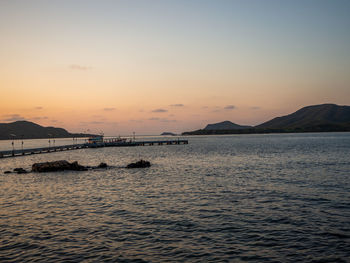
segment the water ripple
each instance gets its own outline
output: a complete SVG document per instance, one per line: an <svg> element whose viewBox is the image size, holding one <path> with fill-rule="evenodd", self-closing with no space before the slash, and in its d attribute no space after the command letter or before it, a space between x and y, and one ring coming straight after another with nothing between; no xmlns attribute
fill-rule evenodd
<svg viewBox="0 0 350 263"><path fill-rule="evenodd" d="M350 133L333 134L253 135L190 137L190 145L181 146L87 149L76 151L23 157L19 164L18 159L0 159L0 262L298 262L348 262L350 257L350 183L349 178L350 164L347 158L350 148ZM76 160L85 165L95 165L102 161L112 165L112 169L81 172L12 174L2 175L3 171L22 165L27 168L34 162L58 159ZM127 170L122 167L140 157L151 161L154 165L148 169Z"/></svg>

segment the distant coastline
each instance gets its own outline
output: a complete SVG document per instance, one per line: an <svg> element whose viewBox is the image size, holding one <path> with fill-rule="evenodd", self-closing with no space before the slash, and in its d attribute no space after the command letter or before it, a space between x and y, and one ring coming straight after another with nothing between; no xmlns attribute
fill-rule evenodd
<svg viewBox="0 0 350 263"><path fill-rule="evenodd" d="M311 133L316 132L314 133L323 132L350 132L350 128L348 127L341 127L335 126L337 127L313 127L309 129L296 129L292 130L284 129L255 129L231 130L206 130L202 129L189 132L185 132L181 134L184 136L189 135L214 135L235 134L261 134L282 133Z"/></svg>
<svg viewBox="0 0 350 263"><path fill-rule="evenodd" d="M203 135L226 134L254 134L277 133L299 133L322 132L346 132L350 131L350 106L340 106L333 104L323 104L319 105L307 106L291 114L273 119L253 127L237 125L228 121L208 125L203 129L181 133L183 135Z"/></svg>
<svg viewBox="0 0 350 263"><path fill-rule="evenodd" d="M27 139L39 139L62 138L73 138L94 136L94 134L76 133L71 133L66 130L62 128L50 127L44 127L35 123L27 121L17 121L10 123L0 123L0 140Z"/></svg>

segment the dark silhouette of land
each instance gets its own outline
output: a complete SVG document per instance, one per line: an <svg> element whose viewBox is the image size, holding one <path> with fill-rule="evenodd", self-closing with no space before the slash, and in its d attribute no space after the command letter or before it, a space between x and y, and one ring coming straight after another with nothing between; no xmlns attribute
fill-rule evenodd
<svg viewBox="0 0 350 263"><path fill-rule="evenodd" d="M222 122L221 122L213 124L209 124L203 129L206 130L236 130L245 129L254 128L251 126L244 126L233 123L229 121L224 121Z"/></svg>
<svg viewBox="0 0 350 263"><path fill-rule="evenodd" d="M253 127L242 126L246 128L234 128L222 129L222 123L213 124L207 125L206 128L189 132L184 132L183 135L197 135L220 134L244 134L267 133L284 133L307 132L331 132L350 131L350 106L340 106L333 104L324 104L320 105L307 106L291 114L273 119Z"/></svg>
<svg viewBox="0 0 350 263"><path fill-rule="evenodd" d="M58 138L81 137L85 137L92 136L92 134L74 133L70 133L66 130L62 128L50 127L44 127L29 121L18 121L10 123L0 123L0 140L15 139L31 139L54 138Z"/></svg>
<svg viewBox="0 0 350 263"><path fill-rule="evenodd" d="M305 107L291 114L273 119L256 126L243 126L227 121L207 125L204 129L182 133L182 135L199 135L222 134L246 134L269 133L283 133L306 132L331 132L350 131L350 106L340 106L333 104L323 104ZM50 127L44 127L29 121L18 121L10 123L0 123L0 140L13 139L30 139L53 138L85 137L94 136L93 134L71 133L62 128ZM174 134L166 132L161 135L172 135Z"/></svg>
<svg viewBox="0 0 350 263"><path fill-rule="evenodd" d="M176 136L176 134L171 132L164 132L160 135L163 136Z"/></svg>

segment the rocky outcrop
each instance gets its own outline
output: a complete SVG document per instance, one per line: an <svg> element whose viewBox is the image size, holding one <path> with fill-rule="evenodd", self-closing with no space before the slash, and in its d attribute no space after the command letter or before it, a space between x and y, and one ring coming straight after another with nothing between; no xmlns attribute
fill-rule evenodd
<svg viewBox="0 0 350 263"><path fill-rule="evenodd" d="M3 172L5 173L3 174L9 174L13 173L22 174L28 173L28 171L22 168L16 168L12 170L14 171L13 172L8 170Z"/></svg>
<svg viewBox="0 0 350 263"><path fill-rule="evenodd" d="M28 173L25 169L21 168L15 168L14 171L15 172L18 174L21 174Z"/></svg>
<svg viewBox="0 0 350 263"><path fill-rule="evenodd" d="M151 165L149 161L146 161L141 159L140 161L133 163L128 164L126 167L127 168L143 168L150 167Z"/></svg>
<svg viewBox="0 0 350 263"><path fill-rule="evenodd" d="M86 171L92 169L108 168L108 166L106 163L102 162L97 166L84 166L80 165L77 161L75 161L71 163L65 160L59 160L61 161L57 161L38 163L33 163L31 172L48 172L63 171L67 170L76 171ZM22 168L16 168L12 170L14 171L4 171L4 174L8 174L13 173L21 174L28 173L28 171Z"/></svg>
<svg viewBox="0 0 350 263"><path fill-rule="evenodd" d="M106 163L102 162L96 167L99 168L107 168L108 166Z"/></svg>
<svg viewBox="0 0 350 263"><path fill-rule="evenodd" d="M34 163L32 166L32 171L35 172L47 172L62 171L66 170L81 171L86 171L87 169L85 166L79 165L77 161L70 163L68 161L64 160L60 160L60 161L47 162L41 163Z"/></svg>

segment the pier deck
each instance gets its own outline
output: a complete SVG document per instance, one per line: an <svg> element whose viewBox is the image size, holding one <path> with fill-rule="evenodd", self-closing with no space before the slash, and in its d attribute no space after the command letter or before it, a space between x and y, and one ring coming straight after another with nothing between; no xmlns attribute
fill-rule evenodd
<svg viewBox="0 0 350 263"><path fill-rule="evenodd" d="M92 143L76 144L60 146L46 147L34 148L28 149L24 149L5 151L0 151L0 158L4 158L24 156L36 154L48 153L66 151L70 150L74 150L88 148L114 147L121 147L142 146L165 145L171 145L188 144L188 140L181 140L164 140L144 141L140 141L118 142L111 142L107 141L102 143Z"/></svg>

